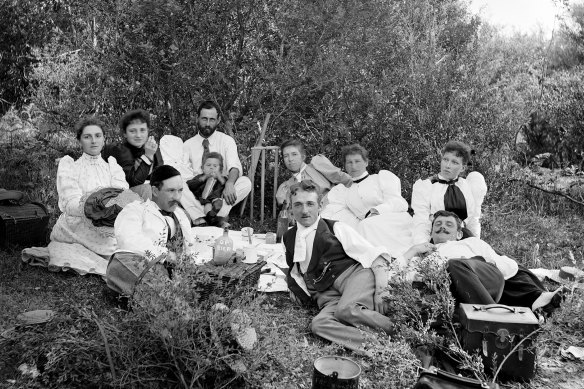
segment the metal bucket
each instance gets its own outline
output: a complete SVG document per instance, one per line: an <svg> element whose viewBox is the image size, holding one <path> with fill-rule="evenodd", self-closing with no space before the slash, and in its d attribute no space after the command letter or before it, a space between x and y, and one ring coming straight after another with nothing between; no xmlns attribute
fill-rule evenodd
<svg viewBox="0 0 584 389"><path fill-rule="evenodd" d="M361 373L361 368L357 363L346 357L334 356L324 356L315 360L312 382L312 389L358 389L359 385L359 377Z"/></svg>

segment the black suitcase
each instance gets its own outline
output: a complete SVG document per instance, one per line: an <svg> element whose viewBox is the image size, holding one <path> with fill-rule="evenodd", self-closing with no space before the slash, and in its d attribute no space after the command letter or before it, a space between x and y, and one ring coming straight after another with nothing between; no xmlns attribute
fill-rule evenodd
<svg viewBox="0 0 584 389"><path fill-rule="evenodd" d="M6 247L10 244L18 244L26 246L38 245L43 246L47 244L48 238L48 231L49 213L44 205L36 202L22 204L0 204L0 247Z"/></svg>
<svg viewBox="0 0 584 389"><path fill-rule="evenodd" d="M486 373L494 374L499 366L503 363L498 378L504 380L508 379L526 381L532 378L535 373L536 350L534 344L537 332L532 333L539 328L539 322L537 318L529 308L521 307L513 307L497 304L486 305L474 304L460 304L461 342L463 349L470 353L479 352L482 358ZM512 354L504 361L505 357L513 350Z"/></svg>

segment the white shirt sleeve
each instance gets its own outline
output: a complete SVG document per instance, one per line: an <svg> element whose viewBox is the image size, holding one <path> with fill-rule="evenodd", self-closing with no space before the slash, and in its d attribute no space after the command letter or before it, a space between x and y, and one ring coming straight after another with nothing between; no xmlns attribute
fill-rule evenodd
<svg viewBox="0 0 584 389"><path fill-rule="evenodd" d="M413 184L411 206L414 211L413 220L413 244L426 243L430 241L431 225L430 219L431 209L432 183L427 179L425 180L418 180Z"/></svg>
<svg viewBox="0 0 584 389"><path fill-rule="evenodd" d="M408 207L407 201L401 196L401 180L393 173L386 170L381 170L378 174L377 180L382 194L382 203L374 207L380 214L384 214L396 212L403 212L407 211Z"/></svg>
<svg viewBox="0 0 584 389"><path fill-rule="evenodd" d="M481 173L475 171L469 173L466 179L469 188L474 201L472 205L468 210L468 215L466 222L467 227L476 237L480 238L481 231L480 220L482 212L482 205L487 192L487 186L484 177Z"/></svg>
<svg viewBox="0 0 584 389"><path fill-rule="evenodd" d="M65 156L60 159L57 172L57 184L58 202L60 210L68 215L80 217L84 215L83 209L80 203L83 192L79 184L77 171L74 160L69 156Z"/></svg>
<svg viewBox="0 0 584 389"><path fill-rule="evenodd" d="M118 249L144 255L148 252L153 256L151 259L158 257L159 255L167 253L168 249L164 246L158 245L150 238L143 233L144 225L145 222L144 217L145 212L139 201L128 204L117 217L114 224L114 230L118 245Z"/></svg>
<svg viewBox="0 0 584 389"><path fill-rule="evenodd" d="M197 172L201 169L200 165L201 160L196 163L193 163L193 155L197 153L195 149L197 148L193 137L184 142L183 147L182 153L183 157L183 165L187 166L191 169L196 176Z"/></svg>
<svg viewBox="0 0 584 389"><path fill-rule="evenodd" d="M111 186L116 188L123 189L129 189L129 185L126 179L125 174L121 166L116 161L115 157L110 156L107 161L110 169L111 179Z"/></svg>
<svg viewBox="0 0 584 389"><path fill-rule="evenodd" d="M463 243L470 247L475 255L483 257L488 262L496 265L503 275L506 280L514 276L518 270L518 265L516 261L504 255L497 254L493 248L487 243L476 237L472 237L459 241L459 242Z"/></svg>
<svg viewBox="0 0 584 389"><path fill-rule="evenodd" d="M341 222L336 222L333 227L335 235L342 245L344 250L348 256L360 263L365 268L370 268L372 264L379 256L383 256L386 260L391 261L391 254L383 247L375 247L370 243L355 230L346 224Z"/></svg>
<svg viewBox="0 0 584 389"><path fill-rule="evenodd" d="M237 147L235 141L232 137L223 134L221 138L221 148L222 154L225 160L224 174L227 175L232 168L235 168L239 170L239 174L240 178L243 174L243 169L239 157Z"/></svg>

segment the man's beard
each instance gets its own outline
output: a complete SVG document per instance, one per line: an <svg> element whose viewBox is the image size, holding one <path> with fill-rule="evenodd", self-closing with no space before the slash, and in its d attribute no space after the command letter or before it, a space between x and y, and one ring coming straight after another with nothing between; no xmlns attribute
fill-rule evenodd
<svg viewBox="0 0 584 389"><path fill-rule="evenodd" d="M198 129L199 133L204 137L207 138L212 135L215 131L215 128L209 126L205 126L203 127L199 126Z"/></svg>

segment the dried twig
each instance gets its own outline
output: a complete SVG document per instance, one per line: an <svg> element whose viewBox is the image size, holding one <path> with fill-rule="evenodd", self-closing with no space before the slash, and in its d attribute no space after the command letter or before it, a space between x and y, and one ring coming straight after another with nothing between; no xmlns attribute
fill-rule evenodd
<svg viewBox="0 0 584 389"><path fill-rule="evenodd" d="M560 191L547 189L544 188L536 185L527 181L516 178L512 178L508 180L510 181L508 182L518 182L523 183L527 185L532 188L537 189L546 193L563 197L577 204L582 205L584 206L584 202L576 199L569 195Z"/></svg>
<svg viewBox="0 0 584 389"><path fill-rule="evenodd" d="M577 204L582 205L584 206L584 202L578 200L574 198L567 194L563 193L559 191L549 190L528 182L526 182L527 185L535 189L537 189L549 194L558 195L567 199Z"/></svg>
<svg viewBox="0 0 584 389"><path fill-rule="evenodd" d="M102 337L103 338L107 357L113 380L117 379L116 378L116 373L111 354L109 344L107 340L105 332L102 325L101 324L98 320L96 316L92 318L98 327Z"/></svg>

